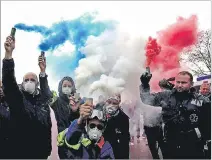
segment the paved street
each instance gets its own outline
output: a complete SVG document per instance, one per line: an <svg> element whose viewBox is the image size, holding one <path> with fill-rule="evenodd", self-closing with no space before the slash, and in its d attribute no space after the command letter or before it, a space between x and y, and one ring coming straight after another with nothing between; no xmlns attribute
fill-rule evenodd
<svg viewBox="0 0 212 160"><path fill-rule="evenodd" d="M135 139L135 141L134 145L130 145L130 158L133 159L152 159L152 157L148 147L146 139L141 139L139 144L137 141L137 139Z"/></svg>

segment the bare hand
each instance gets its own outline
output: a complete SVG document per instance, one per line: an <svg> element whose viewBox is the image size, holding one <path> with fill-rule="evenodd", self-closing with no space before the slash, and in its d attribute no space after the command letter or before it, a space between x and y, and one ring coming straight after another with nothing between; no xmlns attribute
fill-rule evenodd
<svg viewBox="0 0 212 160"><path fill-rule="evenodd" d="M11 59L12 57L12 53L15 48L15 40L12 36L8 36L6 39L6 42L4 43L5 51L6 51L5 54L5 59Z"/></svg>
<svg viewBox="0 0 212 160"><path fill-rule="evenodd" d="M39 56L38 60L38 64L40 68L41 73L42 72L45 72L46 68L46 58L41 56Z"/></svg>
<svg viewBox="0 0 212 160"><path fill-rule="evenodd" d="M83 119L84 120L85 120L92 114L93 106L91 106L85 103L86 104L81 105L80 108L80 117L78 123L81 123Z"/></svg>
<svg viewBox="0 0 212 160"><path fill-rule="evenodd" d="M71 105L71 110L74 112L76 112L80 106L80 102L76 102L74 97L72 95L69 100L70 100L69 104Z"/></svg>
<svg viewBox="0 0 212 160"><path fill-rule="evenodd" d="M0 98L4 97L4 94L2 88L0 88Z"/></svg>

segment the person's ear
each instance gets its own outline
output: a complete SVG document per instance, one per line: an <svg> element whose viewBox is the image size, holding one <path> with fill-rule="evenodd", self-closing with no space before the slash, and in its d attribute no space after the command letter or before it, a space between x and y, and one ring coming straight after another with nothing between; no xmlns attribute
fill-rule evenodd
<svg viewBox="0 0 212 160"><path fill-rule="evenodd" d="M191 86L195 85L194 84L194 82L191 82Z"/></svg>

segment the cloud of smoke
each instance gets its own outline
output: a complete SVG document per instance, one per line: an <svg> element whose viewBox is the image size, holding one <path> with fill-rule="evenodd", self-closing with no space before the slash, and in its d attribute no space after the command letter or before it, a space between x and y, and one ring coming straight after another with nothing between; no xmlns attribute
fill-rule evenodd
<svg viewBox="0 0 212 160"><path fill-rule="evenodd" d="M150 84L151 84L152 91L159 91L160 89L158 85L158 82L162 79L158 79L158 76L164 78L166 78L175 77L181 68L180 63L180 54L184 48L188 47L196 43L197 42L198 32L198 28L197 17L193 15L193 16L190 17L186 19L187 18L178 17L177 22L169 26L165 29L158 32L157 42L161 48L161 52L156 54L152 57L151 58L152 54L145 54L147 55L147 59L151 59L150 66L151 71L153 72L153 76ZM152 50L154 50L155 45L151 45L153 46Z"/></svg>
<svg viewBox="0 0 212 160"><path fill-rule="evenodd" d="M49 28L44 26L35 25L29 26L25 24L21 23L16 24L15 27L20 30L28 32L35 32L41 34L43 38L38 47L39 50L48 51L51 53L68 42L68 41L75 46L75 52L70 52L70 56L55 57L53 54L49 54L48 58L48 62L52 65L52 69L57 77L59 72L59 78L72 74L75 69L78 65L79 60L86 56L80 52L80 48L84 46L86 41L89 36L97 36L107 29L113 29L116 23L117 22L111 21L95 21L96 13L85 13L85 14L76 19L70 20L66 20L55 23Z"/></svg>
<svg viewBox="0 0 212 160"><path fill-rule="evenodd" d="M141 38L136 38L131 36L127 33L121 32L118 27L113 31L109 31L107 30L97 37L91 36L88 39L84 47L81 48L81 52L87 57L79 61L79 67L75 71L76 87L86 96L94 96L98 93L107 96L119 92L126 92L125 97L129 99L129 96L138 99L139 97L139 92L138 87L140 83L139 79L140 75L144 70L143 64L145 60L144 51L144 47L145 41ZM124 100L126 98L121 98Z"/></svg>

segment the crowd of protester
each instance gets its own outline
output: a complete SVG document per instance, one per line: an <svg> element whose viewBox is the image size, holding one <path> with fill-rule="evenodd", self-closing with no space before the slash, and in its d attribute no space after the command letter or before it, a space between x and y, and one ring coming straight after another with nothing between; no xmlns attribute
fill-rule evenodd
<svg viewBox="0 0 212 160"><path fill-rule="evenodd" d="M192 74L186 71L179 72L175 78L175 85L164 78L159 84L162 91L157 93L151 93L149 82L152 76L148 71L141 75L140 96L142 102L151 106L162 107L161 117L158 121L157 125L151 127L141 124L144 118L135 109L140 109L137 103L135 107L131 106L128 113L123 110L124 104L127 109L127 103L121 103L121 94L117 93L106 97L99 95L99 99L98 103L94 105L91 97L81 97L76 88L73 79L67 76L62 79L58 85L58 97L56 91L51 91L48 82L48 76L46 72L46 58L42 55L38 57L38 65L40 69L39 76L32 72L23 75L23 82L18 85L15 75L15 63L13 57L13 51L15 48L15 38L12 36L8 36L4 44L5 52L2 69L2 81L0 91L0 159L47 159L51 154L53 146L52 141L57 140L58 151L56 151L60 159L130 159L130 143L135 137L139 138L142 130L144 130L153 159L159 159L158 150L160 148L164 159L210 159L211 137L211 107L210 84L205 83L201 86L200 91L195 91L192 86L193 82L193 78ZM52 115L56 117L58 133L57 139L54 139L52 131L53 124L52 119ZM132 134L132 130L137 131Z"/></svg>

